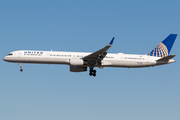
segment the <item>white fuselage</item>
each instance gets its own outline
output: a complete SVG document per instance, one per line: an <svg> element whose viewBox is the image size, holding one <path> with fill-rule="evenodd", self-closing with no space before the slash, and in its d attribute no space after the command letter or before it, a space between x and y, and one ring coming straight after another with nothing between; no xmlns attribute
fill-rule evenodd
<svg viewBox="0 0 180 120"><path fill-rule="evenodd" d="M20 51L16 51L12 52L7 56L4 57L4 60L8 62L23 63L30 63L49 64L62 64L71 65L70 62L71 59L81 59L86 56L92 53L80 52L71 52L45 51L24 50L22 50ZM96 67L123 67L130 68L147 67L160 65L174 62L176 61L172 59L167 62L157 62L156 60L160 59L162 57L157 57L145 55L141 55L125 54L121 53L115 54L108 53L105 58L101 61L101 65L95 66ZM84 64L80 66L89 67L89 65L88 65Z"/></svg>

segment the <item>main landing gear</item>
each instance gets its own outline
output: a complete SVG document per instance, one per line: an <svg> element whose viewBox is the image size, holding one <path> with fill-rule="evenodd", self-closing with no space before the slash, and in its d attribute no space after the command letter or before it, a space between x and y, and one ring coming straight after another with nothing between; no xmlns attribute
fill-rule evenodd
<svg viewBox="0 0 180 120"><path fill-rule="evenodd" d="M90 67L90 68L89 72L90 70L89 75L92 76L92 74L95 78L96 74L96 70L93 70L94 67Z"/></svg>
<svg viewBox="0 0 180 120"><path fill-rule="evenodd" d="M19 66L20 68L21 73L23 71L22 67L22 63L17 63L21 66Z"/></svg>

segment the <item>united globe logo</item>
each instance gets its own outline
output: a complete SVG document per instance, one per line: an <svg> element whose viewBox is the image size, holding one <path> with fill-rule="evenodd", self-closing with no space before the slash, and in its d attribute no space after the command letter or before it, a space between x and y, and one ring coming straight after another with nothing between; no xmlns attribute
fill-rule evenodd
<svg viewBox="0 0 180 120"><path fill-rule="evenodd" d="M168 50L166 46L162 43L160 43L157 47L152 50L148 55L151 56L160 57L164 57L168 56Z"/></svg>

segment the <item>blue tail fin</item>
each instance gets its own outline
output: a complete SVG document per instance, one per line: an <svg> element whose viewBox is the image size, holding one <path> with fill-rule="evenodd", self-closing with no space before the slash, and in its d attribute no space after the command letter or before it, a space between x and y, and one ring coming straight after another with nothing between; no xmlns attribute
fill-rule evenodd
<svg viewBox="0 0 180 120"><path fill-rule="evenodd" d="M155 48L147 55L151 56L160 57L164 57L168 56L170 52L175 40L177 36L177 34L171 34L165 39Z"/></svg>

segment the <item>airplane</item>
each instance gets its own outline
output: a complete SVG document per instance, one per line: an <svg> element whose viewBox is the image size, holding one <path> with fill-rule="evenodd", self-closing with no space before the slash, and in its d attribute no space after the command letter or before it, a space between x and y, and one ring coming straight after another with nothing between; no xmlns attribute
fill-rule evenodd
<svg viewBox="0 0 180 120"><path fill-rule="evenodd" d="M21 73L23 71L22 67L22 63L28 63L49 64L62 64L69 65L70 67L70 71L73 72L82 72L87 71L88 66L89 68L89 75L92 76L96 76L96 70L94 70L94 67L104 68L105 67L116 67L131 68L150 67L167 64L175 62L175 60L171 59L176 56L174 55L169 55L172 47L177 36L177 34L171 34L166 38L156 47L150 52L147 54L143 55L129 54L119 53L115 54L111 53L107 53L107 51L112 45L114 40L114 36L108 45L101 49L93 53L81 52L69 52L53 51L27 50L23 50L13 51L3 58L3 60L9 62L17 63L20 65L20 69Z"/></svg>

